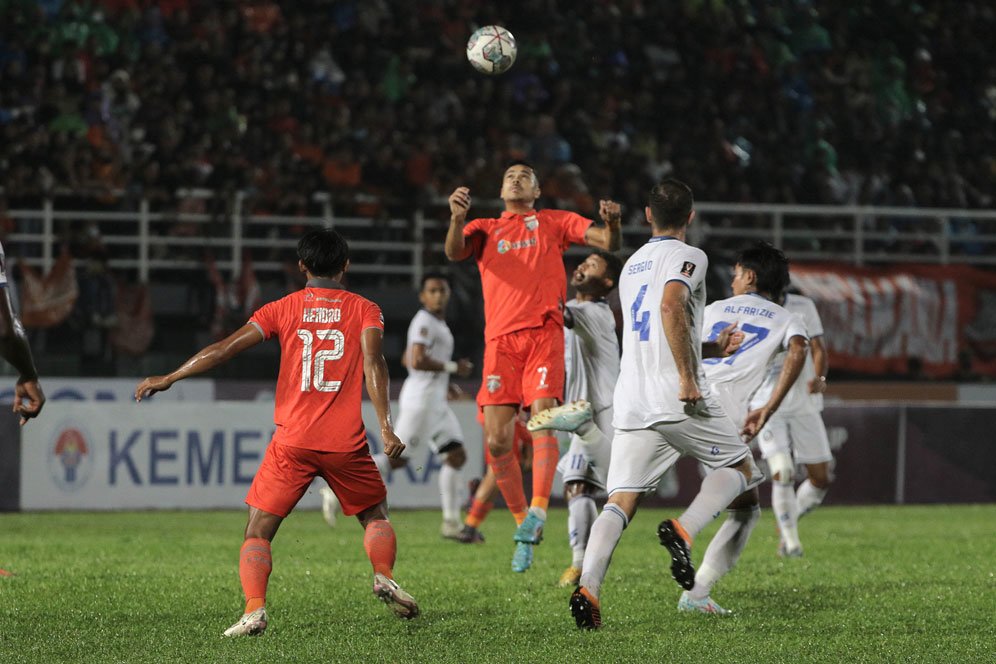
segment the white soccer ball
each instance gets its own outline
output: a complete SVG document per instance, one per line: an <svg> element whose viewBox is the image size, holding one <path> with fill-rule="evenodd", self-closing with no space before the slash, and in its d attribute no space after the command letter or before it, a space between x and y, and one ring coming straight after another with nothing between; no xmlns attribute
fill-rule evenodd
<svg viewBox="0 0 996 664"><path fill-rule="evenodd" d="M476 70L482 73L490 75L500 74L508 70L513 64L516 58L517 50L515 39L511 32L500 26L490 25L479 28L471 36L467 45L467 58Z"/></svg>

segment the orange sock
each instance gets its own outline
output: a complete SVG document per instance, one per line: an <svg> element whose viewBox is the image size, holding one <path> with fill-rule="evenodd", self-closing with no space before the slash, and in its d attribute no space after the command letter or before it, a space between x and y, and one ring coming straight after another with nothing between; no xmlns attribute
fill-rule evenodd
<svg viewBox="0 0 996 664"><path fill-rule="evenodd" d="M493 507L493 502L482 502L474 498L465 520L464 524L477 529L485 519Z"/></svg>
<svg viewBox="0 0 996 664"><path fill-rule="evenodd" d="M240 551L239 570L240 580L246 600L245 614L264 606L268 580L272 567L271 545L269 541L261 538L249 538L244 541Z"/></svg>
<svg viewBox="0 0 996 664"><path fill-rule="evenodd" d="M544 436L533 439L533 494L531 506L547 510L557 464L559 460L559 449L557 439L553 436Z"/></svg>
<svg viewBox="0 0 996 664"><path fill-rule="evenodd" d="M378 519L370 522L365 529L364 540L364 547L368 557L372 564L374 572L393 579L393 566L395 562L397 546L395 533L389 521Z"/></svg>
<svg viewBox="0 0 996 664"><path fill-rule="evenodd" d="M499 457L493 457L492 468L495 474L497 484L504 499L510 511L516 519L517 523L521 524L525 517L527 502L523 487L522 473L518 461L510 450L509 452Z"/></svg>

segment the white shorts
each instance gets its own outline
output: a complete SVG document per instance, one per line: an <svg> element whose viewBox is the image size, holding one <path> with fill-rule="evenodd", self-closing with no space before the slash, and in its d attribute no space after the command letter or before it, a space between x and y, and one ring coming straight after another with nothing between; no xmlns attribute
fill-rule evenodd
<svg viewBox="0 0 996 664"><path fill-rule="evenodd" d="M423 402L399 403L399 413L394 429L396 434L409 449L413 450L423 444L428 445L433 452L438 453L452 443L462 444L463 436L458 420L446 401ZM409 456L406 452L403 456Z"/></svg>
<svg viewBox="0 0 996 664"><path fill-rule="evenodd" d="M740 438L733 422L726 415L719 417L690 417L678 422L663 422L646 429L628 430L617 430L612 443L612 454L607 480L608 495L618 491L633 492L655 492L661 478L681 456L692 456L711 469L733 466L749 458L753 467L753 458L748 447ZM758 485L765 478L755 466L752 470L748 489Z"/></svg>
<svg viewBox="0 0 996 664"><path fill-rule="evenodd" d="M767 458L779 452L790 454L796 463L805 464L813 464L832 461L832 457L829 441L824 423L819 413L804 413L782 416L776 411L757 437L759 447L763 457Z"/></svg>
<svg viewBox="0 0 996 664"><path fill-rule="evenodd" d="M562 476L564 483L583 481L604 491L609 465L613 429L612 424L613 410L610 406L595 413L593 417L596 425L603 435L602 443L594 450L577 435L571 435L569 451L560 459L557 468Z"/></svg>

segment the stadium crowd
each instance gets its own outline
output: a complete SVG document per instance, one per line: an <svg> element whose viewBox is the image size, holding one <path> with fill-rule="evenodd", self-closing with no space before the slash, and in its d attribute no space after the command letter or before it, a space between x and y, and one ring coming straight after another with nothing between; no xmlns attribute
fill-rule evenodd
<svg viewBox="0 0 996 664"><path fill-rule="evenodd" d="M406 205L448 193L459 182L492 197L501 169L510 158L527 157L545 174L544 192L550 204L591 212L593 199L611 193L635 216L650 182L674 171L707 200L973 207L990 206L996 181L996 75L990 52L996 12L989 2L929 0L917 3L756 2L604 0L584 3L531 0L491 7L473 0L247 2L188 0L0 0L0 185L11 206L52 193L94 195L108 203L137 194L169 207L180 187L250 191L255 212L303 213L313 191L385 195ZM491 22L509 26L519 41L518 63L508 74L493 79L477 74L465 63L463 46L475 26Z"/></svg>

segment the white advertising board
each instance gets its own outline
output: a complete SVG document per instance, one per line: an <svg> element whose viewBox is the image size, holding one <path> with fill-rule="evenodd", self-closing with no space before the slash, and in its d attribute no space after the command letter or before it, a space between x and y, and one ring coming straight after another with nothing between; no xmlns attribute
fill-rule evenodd
<svg viewBox="0 0 996 664"><path fill-rule="evenodd" d="M169 402L103 403L88 401L58 401L46 405L45 415L22 430L21 480L21 508L27 510L201 509L242 507L244 499L273 431L271 402L173 403ZM388 482L389 504L396 507L430 507L439 505L438 476L441 461L426 447L409 449L409 467L393 471ZM480 475L483 464L483 451L474 402L453 402L454 410L464 431L468 460L463 474L467 479ZM382 449L373 405L365 401L362 411L373 451ZM299 502L301 508L319 507L319 479Z"/></svg>

